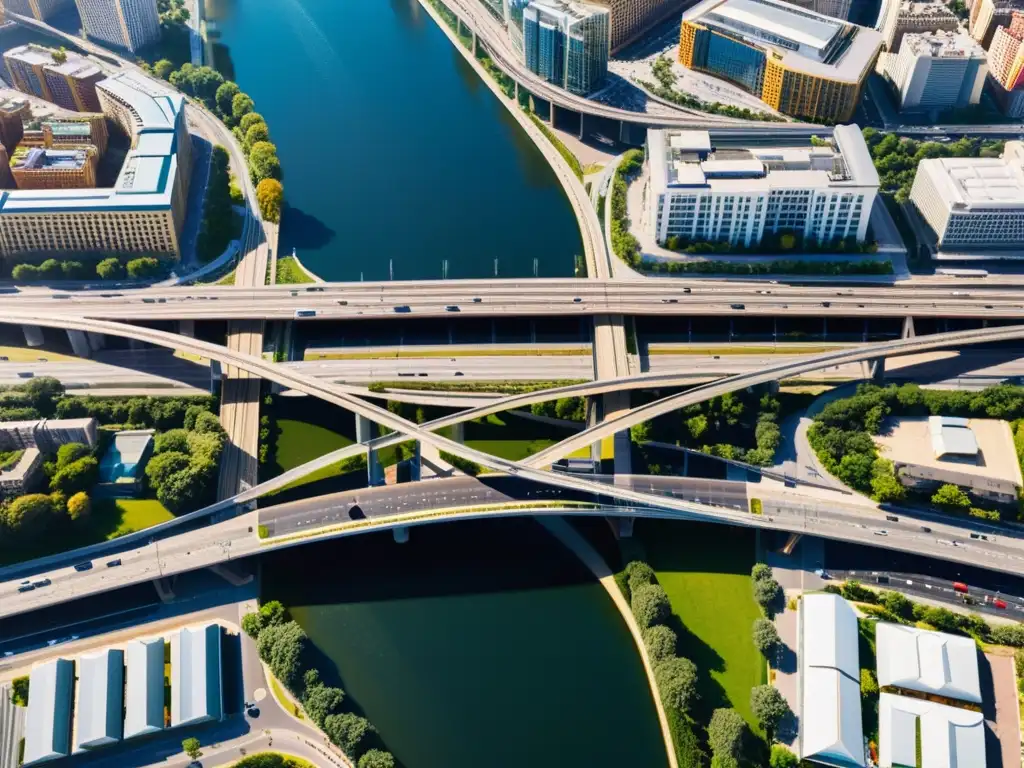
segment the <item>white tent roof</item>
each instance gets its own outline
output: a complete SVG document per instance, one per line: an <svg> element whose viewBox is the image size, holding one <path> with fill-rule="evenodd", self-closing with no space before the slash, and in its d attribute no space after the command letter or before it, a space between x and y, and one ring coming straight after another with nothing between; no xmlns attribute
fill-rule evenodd
<svg viewBox="0 0 1024 768"><path fill-rule="evenodd" d="M883 768L905 765L917 765L917 722L920 721L921 768L986 768L984 719L982 713L957 708L924 700L882 693L880 697L879 718L879 765Z"/></svg>
<svg viewBox="0 0 1024 768"><path fill-rule="evenodd" d="M124 724L124 739L161 730L164 725L164 641L162 637L148 640L134 640L127 644L125 653L127 670L125 719Z"/></svg>
<svg viewBox="0 0 1024 768"><path fill-rule="evenodd" d="M889 623L878 623L876 631L876 646L878 681L881 686L896 686L906 689L935 694L976 703L982 703L977 649L973 639Z"/></svg>
<svg viewBox="0 0 1024 768"><path fill-rule="evenodd" d="M199 628L184 628L171 636L171 723L173 727L222 718L223 709L221 683L220 625L210 624Z"/></svg>
<svg viewBox="0 0 1024 768"><path fill-rule="evenodd" d="M107 649L97 653L78 657L78 686L76 706L75 752L117 742L121 739L124 677L124 653L118 649Z"/></svg>
<svg viewBox="0 0 1024 768"><path fill-rule="evenodd" d="M806 641L803 648L804 662L808 666L836 668L855 680L859 680L858 627L855 613L846 601L837 595L821 593L802 596L800 607L803 630Z"/></svg>
<svg viewBox="0 0 1024 768"><path fill-rule="evenodd" d="M30 690L28 710L26 716L24 755L24 765L51 760L67 755L70 747L71 708L74 680L74 663L68 659L58 658L37 666L30 673Z"/></svg>

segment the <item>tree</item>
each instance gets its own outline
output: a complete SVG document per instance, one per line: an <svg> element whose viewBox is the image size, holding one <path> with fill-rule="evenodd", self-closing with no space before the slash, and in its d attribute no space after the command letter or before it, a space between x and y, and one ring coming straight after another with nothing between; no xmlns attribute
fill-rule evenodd
<svg viewBox="0 0 1024 768"><path fill-rule="evenodd" d="M773 608L781 593L781 589L778 583L772 578L755 581L753 590L755 599L765 611L771 613Z"/></svg>
<svg viewBox="0 0 1024 768"><path fill-rule="evenodd" d="M16 706L27 707L29 699L30 679L28 675L12 679L11 684L10 700Z"/></svg>
<svg viewBox="0 0 1024 768"><path fill-rule="evenodd" d="M52 519L55 512L51 497L45 494L28 494L16 498L8 504L6 508L0 507L0 513L3 517L7 529L21 540L30 540L46 528L48 521Z"/></svg>
<svg viewBox="0 0 1024 768"><path fill-rule="evenodd" d="M195 428L195 423L197 418L200 413L207 412L209 409L201 405L197 405L193 404L188 406L186 409L183 421L183 428L187 431L193 431Z"/></svg>
<svg viewBox="0 0 1024 768"><path fill-rule="evenodd" d="M320 682L312 686L307 686L303 700L303 706L310 717L317 726L322 728L327 717L338 713L345 696L343 689L326 686Z"/></svg>
<svg viewBox="0 0 1024 768"><path fill-rule="evenodd" d="M63 277L63 271L60 264L56 259L51 258L43 261L39 266L39 276L45 280L57 280Z"/></svg>
<svg viewBox="0 0 1024 768"><path fill-rule="evenodd" d="M1019 648L1024 647L1024 625L1020 624L1014 624L1012 625L1001 625L993 626L991 630L991 639L994 644L1006 645ZM1024 680L1024 670L1019 676Z"/></svg>
<svg viewBox="0 0 1024 768"><path fill-rule="evenodd" d="M87 278L89 273L84 264L78 261L65 260L60 262L61 272L64 279L71 280L81 280Z"/></svg>
<svg viewBox="0 0 1024 768"><path fill-rule="evenodd" d="M799 768L800 761L796 754L795 754L786 747L780 744L772 745L769 764L770 768Z"/></svg>
<svg viewBox="0 0 1024 768"><path fill-rule="evenodd" d="M672 658L661 662L655 668L655 680L661 699L665 706L675 710L682 714L686 714L698 697L697 688L697 670L693 662L685 658Z"/></svg>
<svg viewBox="0 0 1024 768"><path fill-rule="evenodd" d="M646 584L632 592L631 606L633 614L642 629L664 621L670 613L670 603L664 589L660 585Z"/></svg>
<svg viewBox="0 0 1024 768"><path fill-rule="evenodd" d="M183 452L171 450L154 455L147 464L144 471L150 489L159 496L162 489L167 485L169 478L188 469L190 462L189 456Z"/></svg>
<svg viewBox="0 0 1024 768"><path fill-rule="evenodd" d="M257 112L248 112L241 117L238 127L243 136L255 123L265 123L266 122L263 116Z"/></svg>
<svg viewBox="0 0 1024 768"><path fill-rule="evenodd" d="M189 450L188 441L188 430L183 428L179 429L173 429L156 435L154 442L154 454L160 454L172 451L180 452L187 454Z"/></svg>
<svg viewBox="0 0 1024 768"><path fill-rule="evenodd" d="M91 510L91 504L89 496L84 492L77 492L68 499L67 506L67 510L70 520L75 521L83 520L87 518Z"/></svg>
<svg viewBox="0 0 1024 768"><path fill-rule="evenodd" d="M395 768L395 760L391 753L376 749L369 749L358 761L357 768Z"/></svg>
<svg viewBox="0 0 1024 768"><path fill-rule="evenodd" d="M779 635L773 622L764 618L757 618L753 625L753 639L755 647L766 657L776 648L780 641Z"/></svg>
<svg viewBox="0 0 1024 768"><path fill-rule="evenodd" d="M759 581L769 579L773 579L773 572L771 567L765 563L759 562L752 567L751 576L755 581Z"/></svg>
<svg viewBox="0 0 1024 768"><path fill-rule="evenodd" d="M35 265L29 264L17 264L12 270L12 277L16 282L25 283L35 282L40 279L39 270Z"/></svg>
<svg viewBox="0 0 1024 768"><path fill-rule="evenodd" d="M190 737L182 740L182 750L193 760L197 760L202 754L201 749L201 745L198 739L194 737Z"/></svg>
<svg viewBox="0 0 1024 768"><path fill-rule="evenodd" d="M745 721L734 709L719 708L714 710L707 731L708 743L715 757L721 756L735 760L739 760L742 753L742 747L747 728Z"/></svg>
<svg viewBox="0 0 1024 768"><path fill-rule="evenodd" d="M270 668L273 674L290 690L295 690L300 682L301 658L307 642L307 637L303 629L294 621L284 623L264 626L260 632L257 641L257 650L260 657Z"/></svg>
<svg viewBox="0 0 1024 768"><path fill-rule="evenodd" d="M846 453L841 459L835 472L836 476L846 485L859 489L865 489L870 487L874 457L866 453Z"/></svg>
<svg viewBox="0 0 1024 768"><path fill-rule="evenodd" d="M229 118L233 117L232 109L234 97L240 94L240 89L238 85L232 81L224 81L217 89L215 95L215 100L217 108L224 117Z"/></svg>
<svg viewBox="0 0 1024 768"><path fill-rule="evenodd" d="M231 114L235 121L240 121L246 115L252 111L254 107L254 102L246 93L239 93L233 96L231 106Z"/></svg>
<svg viewBox="0 0 1024 768"><path fill-rule="evenodd" d="M931 502L936 505L950 509L960 509L964 510L970 508L971 504L969 496L960 488L953 484L944 484L938 488L931 498Z"/></svg>
<svg viewBox="0 0 1024 768"><path fill-rule="evenodd" d="M778 689L771 685L758 685L752 689L750 702L753 715L769 735L774 734L780 722L790 712L789 707L785 699Z"/></svg>
<svg viewBox="0 0 1024 768"><path fill-rule="evenodd" d="M366 719L350 713L329 715L324 722L323 729L330 739L336 745L351 758L356 758L362 753L365 739L376 731Z"/></svg>
<svg viewBox="0 0 1024 768"><path fill-rule="evenodd" d="M56 410L56 401L63 397L65 391L63 385L58 379L51 377L37 377L20 386L21 391L27 396L31 407L37 410L40 416L49 417L54 415Z"/></svg>
<svg viewBox="0 0 1024 768"><path fill-rule="evenodd" d="M698 415L686 420L685 424L690 435L694 441L700 440L707 430L708 426L708 420L706 416L702 414Z"/></svg>
<svg viewBox="0 0 1024 768"><path fill-rule="evenodd" d="M114 280L123 279L125 275L125 269L118 258L114 257L109 257L97 263L96 271L98 276L104 280Z"/></svg>
<svg viewBox="0 0 1024 768"><path fill-rule="evenodd" d="M273 600L267 602L260 606L259 613L265 625L270 626L282 624L287 620L287 613L281 601Z"/></svg>
<svg viewBox="0 0 1024 768"><path fill-rule="evenodd" d="M677 643L677 637L674 631L662 624L644 629L642 633L642 638L652 664L656 665L675 656Z"/></svg>
<svg viewBox="0 0 1024 768"><path fill-rule="evenodd" d="M75 442L62 445L58 448L56 462L56 467L59 469L63 468L77 460L90 454L90 449L84 444Z"/></svg>
<svg viewBox="0 0 1024 768"><path fill-rule="evenodd" d="M91 489L97 482L99 478L99 462L93 456L86 456L75 461L58 470L51 479L50 486L51 490L58 491L68 495Z"/></svg>
<svg viewBox="0 0 1024 768"><path fill-rule="evenodd" d="M272 178L264 178L258 184L256 190L256 196L262 218L273 223L278 223L280 220L281 208L283 200L283 187L280 181Z"/></svg>
<svg viewBox="0 0 1024 768"><path fill-rule="evenodd" d="M253 182L257 184L265 178L281 179L282 174L279 160L276 153L276 148L272 143L265 141L258 141L250 148L248 159L249 167Z"/></svg>
<svg viewBox="0 0 1024 768"><path fill-rule="evenodd" d="M894 591L886 592L881 595L881 603L886 609L896 617L908 619L912 617L913 604L904 594Z"/></svg>
<svg viewBox="0 0 1024 768"><path fill-rule="evenodd" d="M245 133L245 138L243 144L243 150L247 153L251 150L252 146L258 142L270 142L269 130L265 122L260 122L252 125Z"/></svg>
<svg viewBox="0 0 1024 768"><path fill-rule="evenodd" d="M153 74L163 80L168 80L171 74L174 70L174 65L169 59L160 59L153 64Z"/></svg>
<svg viewBox="0 0 1024 768"><path fill-rule="evenodd" d="M193 431L199 434L206 434L225 435L224 430L217 416L209 411L205 410L195 416Z"/></svg>
<svg viewBox="0 0 1024 768"><path fill-rule="evenodd" d="M67 62L67 51L64 46L60 46L57 50L51 50L51 56L53 61L57 64L63 64Z"/></svg>
<svg viewBox="0 0 1024 768"><path fill-rule="evenodd" d="M624 571L631 594L635 590L644 585L654 583L656 577L654 572L650 565L642 561L631 561L625 566Z"/></svg>
<svg viewBox="0 0 1024 768"><path fill-rule="evenodd" d="M243 616L241 624L243 631L253 639L258 639L260 633L264 626L263 617L257 612L249 612Z"/></svg>
<svg viewBox="0 0 1024 768"><path fill-rule="evenodd" d="M874 671L868 668L862 668L860 672L860 682L861 696L866 699L872 699L879 694L879 686Z"/></svg>
<svg viewBox="0 0 1024 768"><path fill-rule="evenodd" d="M134 279L139 279L153 277L159 274L160 270L160 264L159 260L153 257L142 257L130 260L127 264L127 272L128 276Z"/></svg>

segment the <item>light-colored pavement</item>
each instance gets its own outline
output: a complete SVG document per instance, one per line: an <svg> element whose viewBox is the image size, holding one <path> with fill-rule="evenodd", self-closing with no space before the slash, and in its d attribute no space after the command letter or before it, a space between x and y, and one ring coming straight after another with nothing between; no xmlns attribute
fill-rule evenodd
<svg viewBox="0 0 1024 768"><path fill-rule="evenodd" d="M985 652L984 657L988 664L992 678L992 692L994 699L986 709L986 724L997 737L1000 750L999 758L994 756L990 765L997 765L1003 768L1016 768L1021 765L1022 744L1021 739L1019 702L1013 656Z"/></svg>

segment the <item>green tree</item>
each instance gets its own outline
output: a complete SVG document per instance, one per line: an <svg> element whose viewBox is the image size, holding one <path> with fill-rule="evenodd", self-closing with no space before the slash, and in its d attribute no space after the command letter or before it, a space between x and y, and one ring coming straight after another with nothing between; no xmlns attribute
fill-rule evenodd
<svg viewBox="0 0 1024 768"><path fill-rule="evenodd" d="M11 684L10 700L16 706L27 707L29 699L30 679L28 675L12 679Z"/></svg>
<svg viewBox="0 0 1024 768"><path fill-rule="evenodd" d="M60 492L68 495L91 489L99 480L99 462L93 456L86 456L58 469L51 479L50 486L51 490Z"/></svg>
<svg viewBox="0 0 1024 768"><path fill-rule="evenodd" d="M366 719L350 713L333 714L326 718L323 728L329 739L351 758L355 759L361 755L365 748L364 744L367 738L376 731Z"/></svg>
<svg viewBox="0 0 1024 768"><path fill-rule="evenodd" d="M247 153L251 150L252 146L258 142L269 142L270 138L268 128L266 123L254 123L245 133L245 139L243 143L243 150Z"/></svg>
<svg viewBox="0 0 1024 768"><path fill-rule="evenodd" d="M169 430L156 435L154 442L154 454L160 454L173 451L187 454L189 452L188 437L188 430L183 428Z"/></svg>
<svg viewBox="0 0 1024 768"><path fill-rule="evenodd" d="M52 60L57 64L63 64L67 62L67 51L64 46L60 46L59 48L50 52Z"/></svg>
<svg viewBox="0 0 1024 768"><path fill-rule="evenodd" d="M641 561L631 561L624 567L624 573L631 593L642 586L654 583L656 578L655 572L648 563Z"/></svg>
<svg viewBox="0 0 1024 768"><path fill-rule="evenodd" d="M264 118L259 112L249 112L241 117L238 127L243 136L254 125L258 123L267 124Z"/></svg>
<svg viewBox="0 0 1024 768"><path fill-rule="evenodd" d="M233 114L232 110L234 97L241 93L238 85L232 81L224 81L217 89L215 95L215 103L220 113L227 118L232 118Z"/></svg>
<svg viewBox="0 0 1024 768"><path fill-rule="evenodd" d="M253 639L258 639L260 633L264 626L263 617L257 612L249 612L243 616L241 624L243 631Z"/></svg>
<svg viewBox="0 0 1024 768"><path fill-rule="evenodd" d="M84 492L77 492L68 499L67 506L68 517L74 522L87 519L91 510L91 504L89 496Z"/></svg>
<svg viewBox="0 0 1024 768"><path fill-rule="evenodd" d="M779 645L780 638L776 628L773 622L764 618L758 618L754 621L753 628L753 639L755 647L766 657Z"/></svg>
<svg viewBox="0 0 1024 768"><path fill-rule="evenodd" d="M97 263L96 271L98 276L104 280L118 280L125 278L125 269L118 258L114 257L109 257Z"/></svg>
<svg viewBox="0 0 1024 768"><path fill-rule="evenodd" d="M63 276L63 271L60 264L56 259L51 258L43 261L39 266L39 273L42 279L47 280L60 280Z"/></svg>
<svg viewBox="0 0 1024 768"><path fill-rule="evenodd" d="M217 415L205 409L204 411L195 416L193 431L200 434L211 434L223 436L225 433Z"/></svg>
<svg viewBox="0 0 1024 768"><path fill-rule="evenodd" d="M343 689L326 686L320 682L308 687L307 685L303 699L303 705L312 720L318 727L323 728L327 717L338 713L345 696Z"/></svg>
<svg viewBox="0 0 1024 768"><path fill-rule="evenodd" d="M201 745L198 739L194 737L190 737L182 740L182 750L193 760L197 760L202 754L201 749Z"/></svg>
<svg viewBox="0 0 1024 768"><path fill-rule="evenodd" d="M254 102L246 93L238 93L232 98L231 109L231 114L234 120L238 121L242 120L244 116L252 112L254 107Z"/></svg>
<svg viewBox="0 0 1024 768"><path fill-rule="evenodd" d="M276 600L271 600L261 605L259 609L259 614L266 626L272 626L285 623L288 619L287 612L282 603Z"/></svg>
<svg viewBox="0 0 1024 768"><path fill-rule="evenodd" d="M860 672L860 683L861 695L863 698L873 700L873 698L879 694L879 686L874 671L868 668L862 668Z"/></svg>
<svg viewBox="0 0 1024 768"><path fill-rule="evenodd" d="M696 667L690 659L676 657L663 661L655 667L655 680L659 694L665 706L682 714L687 714L698 697L697 688L697 672Z"/></svg>
<svg viewBox="0 0 1024 768"><path fill-rule="evenodd" d="M376 749L369 749L359 760L356 768L395 768L395 760L391 753Z"/></svg>
<svg viewBox="0 0 1024 768"><path fill-rule="evenodd" d="M165 81L169 79L171 74L174 70L174 65L169 59L160 59L153 64L153 74L159 78Z"/></svg>
<svg viewBox="0 0 1024 768"><path fill-rule="evenodd" d="M162 489L167 485L169 478L188 469L191 460L188 455L179 451L170 450L165 452L154 455L147 464L144 471L150 489L159 496Z"/></svg>
<svg viewBox="0 0 1024 768"><path fill-rule="evenodd" d="M54 415L56 410L56 402L65 394L64 386L58 379L51 377L37 377L20 386L20 391L26 395L31 406L43 417L49 417Z"/></svg>
<svg viewBox="0 0 1024 768"><path fill-rule="evenodd" d="M31 540L41 533L54 516L55 510L50 496L43 494L28 494L16 498L4 507L0 507L0 514L8 531L15 535L21 541Z"/></svg>
<svg viewBox="0 0 1024 768"><path fill-rule="evenodd" d="M280 162L276 153L276 148L272 143L265 141L260 141L253 144L249 152L248 161L250 171L253 182L257 184L264 179L269 178L280 180L282 176Z"/></svg>
<svg viewBox="0 0 1024 768"><path fill-rule="evenodd" d="M752 713L771 738L781 721L790 711L787 702L778 689L771 685L759 685L752 688L750 701Z"/></svg>
<svg viewBox="0 0 1024 768"><path fill-rule="evenodd" d="M730 758L737 761L741 758L744 740L747 732L747 726L742 717L733 709L720 708L714 710L707 730L708 742L714 757L720 757Z"/></svg>
<svg viewBox="0 0 1024 768"><path fill-rule="evenodd" d="M652 664L656 665L675 656L677 643L677 637L674 631L665 625L658 625L643 629L642 638Z"/></svg>
<svg viewBox="0 0 1024 768"><path fill-rule="evenodd" d="M153 257L140 257L129 261L126 265L128 276L134 279L142 279L157 276L161 270L161 266L159 260Z"/></svg>
<svg viewBox="0 0 1024 768"><path fill-rule="evenodd" d="M778 583L772 578L754 581L753 586L754 598L765 611L771 614L781 594L781 589Z"/></svg>
<svg viewBox="0 0 1024 768"><path fill-rule="evenodd" d="M842 456L835 473L839 480L851 487L863 490L871 487L872 470L875 459L872 455L865 453L849 453Z"/></svg>
<svg viewBox="0 0 1024 768"><path fill-rule="evenodd" d="M956 509L965 510L971 507L971 502L969 496L960 488L953 484L944 484L938 488L931 498L932 503L948 509Z"/></svg>
<svg viewBox="0 0 1024 768"><path fill-rule="evenodd" d="M708 419L704 414L699 414L686 420L685 424L690 435L694 441L698 441L706 432L708 428Z"/></svg>
<svg viewBox="0 0 1024 768"><path fill-rule="evenodd" d="M799 768L800 761L796 754L783 745L779 744L772 745L769 764L770 768Z"/></svg>
<svg viewBox="0 0 1024 768"><path fill-rule="evenodd" d="M271 178L264 178L258 184L256 190L256 196L261 215L264 220L275 223L280 222L281 209L283 198L283 186L279 180Z"/></svg>
<svg viewBox="0 0 1024 768"><path fill-rule="evenodd" d="M31 283L40 280L39 268L35 265L22 263L24 264L17 264L12 270L12 277L14 281L21 283Z"/></svg>
<svg viewBox="0 0 1024 768"><path fill-rule="evenodd" d="M81 280L86 279L89 275L89 271L82 262L78 261L65 260L60 262L62 277L67 280Z"/></svg>
<svg viewBox="0 0 1024 768"><path fill-rule="evenodd" d="M762 562L758 562L752 567L751 576L754 581L768 580L769 579L774 580L772 567Z"/></svg>
<svg viewBox="0 0 1024 768"><path fill-rule="evenodd" d="M631 607L635 618L642 629L664 621L670 613L670 603L664 589L660 585L648 584L639 587L632 592Z"/></svg>
<svg viewBox="0 0 1024 768"><path fill-rule="evenodd" d="M62 445L58 448L56 459L56 468L60 469L90 454L90 450L88 446L84 444L75 442Z"/></svg>
<svg viewBox="0 0 1024 768"><path fill-rule="evenodd" d="M992 626L990 634L992 643L1000 645L1005 645L1020 648L1024 647L1024 624L1015 624L1011 625L996 625ZM1024 670L1022 670L1019 676L1024 680Z"/></svg>
<svg viewBox="0 0 1024 768"><path fill-rule="evenodd" d="M260 657L270 668L273 674L290 690L295 690L301 680L301 660L307 641L307 637L301 626L293 621L284 623L264 626L260 632L257 641L257 650Z"/></svg>
<svg viewBox="0 0 1024 768"><path fill-rule="evenodd" d="M892 591L881 594L881 604L892 614L900 618L910 619L912 616L913 604L906 596L901 593Z"/></svg>

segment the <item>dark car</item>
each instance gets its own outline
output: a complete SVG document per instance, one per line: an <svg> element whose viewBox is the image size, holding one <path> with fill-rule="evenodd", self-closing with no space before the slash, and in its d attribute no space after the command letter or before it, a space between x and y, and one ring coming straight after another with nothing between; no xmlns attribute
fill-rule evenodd
<svg viewBox="0 0 1024 768"><path fill-rule="evenodd" d="M86 561L78 563L74 566L74 570L81 572L87 571L93 568L93 564L91 561Z"/></svg>
<svg viewBox="0 0 1024 768"><path fill-rule="evenodd" d="M110 568L119 566L123 563L120 558L116 558L118 559L111 560L106 563L106 567Z"/></svg>

